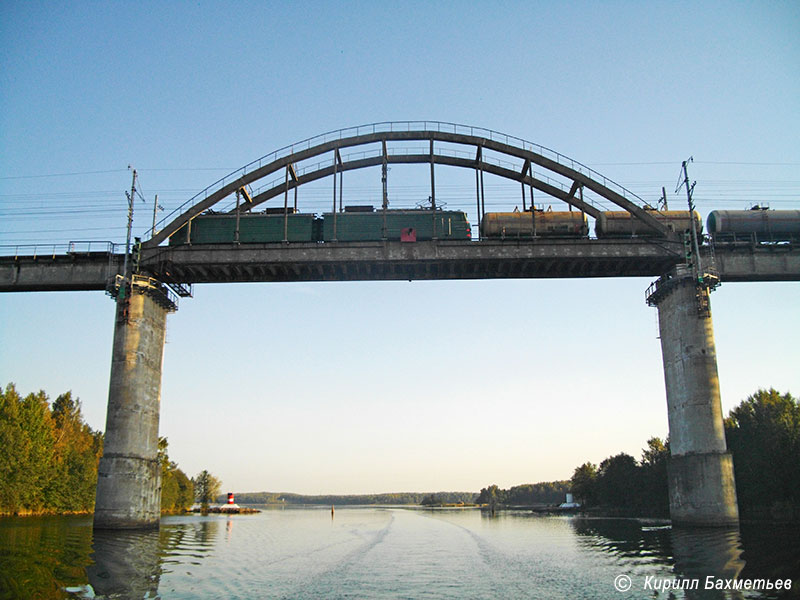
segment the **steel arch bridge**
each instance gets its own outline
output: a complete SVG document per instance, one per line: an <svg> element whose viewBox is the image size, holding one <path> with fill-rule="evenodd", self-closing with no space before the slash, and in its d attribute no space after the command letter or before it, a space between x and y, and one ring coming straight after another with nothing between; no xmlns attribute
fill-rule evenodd
<svg viewBox="0 0 800 600"><path fill-rule="evenodd" d="M336 175L351 170L383 166L385 182L387 166L391 164L431 164L431 202L435 209L434 164L474 169L476 173L476 200L479 217L482 213L482 174L487 173L520 182L524 205L526 187L540 191L577 209L600 221L604 220L604 210L597 204L607 201L627 212L665 239L675 235L645 209L650 207L640 197L585 165L543 146L516 137L482 128L437 121L394 121L376 123L328 132L282 148L251 162L204 189L160 221L143 245L146 249L156 247L196 217L209 209L246 212L267 201L283 194L288 202L288 194L303 185L330 176L334 176L334 212L336 204ZM246 195L242 204L230 202L230 197L260 181L261 185ZM536 172L535 167L545 172Z"/></svg>
<svg viewBox="0 0 800 600"><path fill-rule="evenodd" d="M136 268L132 270L129 251L120 256L111 244L107 252L75 252L74 243L66 255L41 259L37 256L0 257L0 292L106 288L117 300L104 456L99 464L94 528L145 528L159 525L160 489L157 450L161 381L167 313L178 309L175 295L192 295L184 284L245 282L585 277L660 276L647 295L647 302L658 307L671 441L670 510L673 522L694 525L737 525L738 513L731 456L726 450L708 294L720 279L747 281L794 281L800 279L800 250L790 246L697 248L694 254L723 264L717 275L701 270L699 257L689 266L683 239L660 224L641 198L582 164L536 144L488 130L440 122L385 122L327 133L276 151L221 179L170 214L136 252ZM602 239L549 239L523 243L502 239L440 241L434 238L411 244L389 239L339 243L183 244L160 246L164 241L208 209L231 210L224 202L236 193L235 213L246 211L284 193L284 223L288 222L288 192L323 177L333 176L334 216L336 212L336 175L350 170L383 165L385 210L387 164L429 163L431 172L431 208L436 210L434 176L436 164L475 169L478 215L482 215L482 176L484 172L520 182L523 200L528 185L603 222L605 213L596 203L611 202L658 235ZM246 187L263 180L265 184L250 193ZM244 190L246 203L238 203Z"/></svg>

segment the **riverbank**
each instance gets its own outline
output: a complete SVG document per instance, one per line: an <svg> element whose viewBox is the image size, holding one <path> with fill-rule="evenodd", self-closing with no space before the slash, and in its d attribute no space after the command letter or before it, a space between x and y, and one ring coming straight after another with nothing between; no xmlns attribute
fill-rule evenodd
<svg viewBox="0 0 800 600"><path fill-rule="evenodd" d="M0 518L27 517L69 516L90 516L94 514L94 509L88 510L79 510L75 511L67 510L62 511L50 510L33 510L23 509L18 511L0 511ZM161 516L173 516L177 515L188 514L190 511L186 509L161 510Z"/></svg>
<svg viewBox="0 0 800 600"><path fill-rule="evenodd" d="M0 518L27 517L65 516L78 516L93 515L94 510L65 511L47 510L35 510L22 509L17 511L0 511Z"/></svg>
<svg viewBox="0 0 800 600"><path fill-rule="evenodd" d="M205 514L213 513L214 514L254 514L259 513L262 511L254 508L237 506L238 507L228 507L224 505L219 507L210 507L205 509L201 508L193 508L190 512L194 513Z"/></svg>
<svg viewBox="0 0 800 600"><path fill-rule="evenodd" d="M478 505L482 511L507 512L528 512L544 515L574 515L583 517L663 521L669 522L671 518L669 513L644 511L610 507L568 508L562 508L556 505L496 505L493 509L488 505ZM740 512L740 523L746 523L780 525L784 524L795 525L800 525L800 507L782 505L772 507L744 510Z"/></svg>

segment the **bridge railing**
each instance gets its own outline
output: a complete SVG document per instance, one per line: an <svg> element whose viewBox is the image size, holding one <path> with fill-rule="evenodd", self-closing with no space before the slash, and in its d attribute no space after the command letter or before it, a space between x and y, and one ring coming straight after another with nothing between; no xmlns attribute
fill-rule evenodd
<svg viewBox="0 0 800 600"><path fill-rule="evenodd" d="M295 173L299 177L325 169L333 166L334 161L332 157L316 161L295 169ZM373 149L349 153L342 156L342 161L346 163L354 161L380 157L383 149ZM421 147L396 147L387 149L387 154L391 156L426 155L429 153L429 149ZM522 165L486 154L482 158L482 162L513 171L519 171ZM435 157L442 156L463 159L474 160L474 153L450 148L438 148L434 154ZM282 187L285 183L285 175L280 175L253 189L251 195L254 197L267 190ZM537 179L566 193L570 191L570 186L543 173L534 170L533 176ZM607 210L607 207L587 195L584 201L600 210ZM222 208L223 212L235 208L235 202L231 201Z"/></svg>
<svg viewBox="0 0 800 600"><path fill-rule="evenodd" d="M12 256L16 258L21 256L37 258L49 256L53 258L60 255L73 255L95 253L113 254L124 251L123 245L107 241L72 241L67 243L57 244L34 244L0 245L0 256Z"/></svg>
<svg viewBox="0 0 800 600"><path fill-rule="evenodd" d="M68 253L73 254L84 254L99 252L114 254L119 247L122 253L122 244L118 244L108 241L98 241L88 240L86 241L71 241L68 245Z"/></svg>
<svg viewBox="0 0 800 600"><path fill-rule="evenodd" d="M536 153L586 176L631 201L643 206L644 201L638 196L621 185L583 164L544 146L513 136L484 128L439 121L393 121L382 122L330 131L281 148L259 158L230 173L199 192L161 219L157 224L157 230L212 194L245 175L277 160L291 155L332 141L371 134L394 132L434 132L449 133L482 138ZM147 235L154 234L151 229Z"/></svg>

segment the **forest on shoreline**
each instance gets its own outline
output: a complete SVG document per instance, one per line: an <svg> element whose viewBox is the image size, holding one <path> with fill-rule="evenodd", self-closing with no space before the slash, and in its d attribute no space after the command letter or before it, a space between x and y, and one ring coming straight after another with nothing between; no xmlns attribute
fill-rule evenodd
<svg viewBox="0 0 800 600"><path fill-rule="evenodd" d="M782 394L773 389L759 389L731 410L724 422L727 449L733 455L734 474L740 517L744 519L790 521L800 521L800 402L789 393ZM619 516L669 517L668 477L667 472L670 454L669 441L654 437L647 441L639 461L624 452L604 459L599 465L587 462L576 468L571 479L572 492L585 508Z"/></svg>
<svg viewBox="0 0 800 600"><path fill-rule="evenodd" d="M92 429L83 419L80 400L69 391L58 396L52 403L44 390L21 397L13 383L9 383L4 389L0 388L0 507L0 515L20 515L92 513L94 509L98 465L103 449L103 433ZM161 509L165 512L180 512L188 509L194 500L193 483L167 455L168 444L166 438L159 438L158 457L162 471Z"/></svg>
<svg viewBox="0 0 800 600"><path fill-rule="evenodd" d="M103 440L102 433L91 429L83 420L80 401L69 392L59 395L51 404L47 395L42 391L21 397L12 383L0 390L0 474L0 514L32 514L82 512L92 512L94 505L98 461L102 454Z"/></svg>
<svg viewBox="0 0 800 600"><path fill-rule="evenodd" d="M93 430L83 420L80 400L67 391L53 401L42 391L22 397L10 383L0 394L0 515L90 513L94 510L97 469L103 447L103 432ZM598 466L590 461L576 467L570 480L519 485L505 490L494 484L476 492L407 492L352 495L309 495L268 492L235 493L240 504L325 505L418 505L429 506L489 504L495 507L554 505L564 502L566 493L572 492L584 510L617 516L670 517L667 481L669 441L654 437L648 440L639 460L624 452L604 459ZM727 447L732 454L740 514L743 519L800 520L800 400L772 389L757 391L731 410L724 422ZM196 484L168 456L168 439L159 438L158 458L162 469L162 512L188 511L196 497Z"/></svg>
<svg viewBox="0 0 800 600"><path fill-rule="evenodd" d="M306 495L291 493L259 492L236 493L236 502L242 504L255 504L324 505L421 505L470 504L474 502L476 496L475 492L407 492L347 495Z"/></svg>
<svg viewBox="0 0 800 600"><path fill-rule="evenodd" d="M740 515L742 519L800 522L800 402L789 393L782 394L773 389L760 389L730 411L724 422L727 449L733 456L735 481ZM669 440L653 437L648 440L639 460L624 452L609 457L597 464L588 461L575 469L569 481L532 484L503 489L495 485L484 487L475 502L499 509L541 503L556 505L564 501L564 493L572 492L582 511L605 516L669 518L668 465L670 457ZM553 491L549 497L545 490Z"/></svg>

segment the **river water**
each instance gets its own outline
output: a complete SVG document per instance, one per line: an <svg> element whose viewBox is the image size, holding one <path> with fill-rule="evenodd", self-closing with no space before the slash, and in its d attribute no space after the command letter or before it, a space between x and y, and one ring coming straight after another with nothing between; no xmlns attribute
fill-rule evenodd
<svg viewBox="0 0 800 600"><path fill-rule="evenodd" d="M506 511L493 516L478 510L427 510L403 508L341 507L332 516L329 508L267 509L256 515L175 516L162 519L160 530L145 532L93 532L90 517L0 518L0 598L160 598L164 599L345 598L510 598L556 599L561 598L787 598L785 592L704 589L710 580L712 587L769 581L773 587L794 578L788 597L800 597L800 531L794 527L743 526L741 531L680 529L632 520L544 516Z"/></svg>

